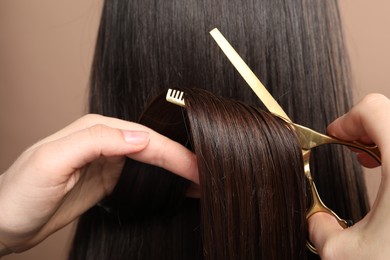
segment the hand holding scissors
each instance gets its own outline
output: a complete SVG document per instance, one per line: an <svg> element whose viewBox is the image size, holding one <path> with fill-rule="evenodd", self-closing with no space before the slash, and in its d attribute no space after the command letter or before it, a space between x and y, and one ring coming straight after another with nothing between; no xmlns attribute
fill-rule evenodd
<svg viewBox="0 0 390 260"><path fill-rule="evenodd" d="M344 140L361 140L376 143L380 149L382 157L381 182L377 196L370 212L360 221L353 226L344 230L339 227L335 221L326 214L315 214L308 221L309 239L315 245L323 259L388 259L390 255L390 189L389 185L390 179L390 136L388 130L390 126L390 100L383 95L375 94L369 94L346 114L342 116L329 125L328 132L333 135ZM359 160L365 165L373 165L371 158L359 154Z"/></svg>

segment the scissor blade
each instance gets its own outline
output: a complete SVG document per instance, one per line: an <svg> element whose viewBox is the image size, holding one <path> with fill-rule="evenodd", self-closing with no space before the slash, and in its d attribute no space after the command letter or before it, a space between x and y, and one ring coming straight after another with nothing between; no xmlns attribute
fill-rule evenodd
<svg viewBox="0 0 390 260"><path fill-rule="evenodd" d="M277 102L267 90L264 86L256 76L230 44L224 37L216 27L210 33L219 46L233 65L241 75L247 83L270 112L275 114L283 118L288 121L292 122L291 120Z"/></svg>

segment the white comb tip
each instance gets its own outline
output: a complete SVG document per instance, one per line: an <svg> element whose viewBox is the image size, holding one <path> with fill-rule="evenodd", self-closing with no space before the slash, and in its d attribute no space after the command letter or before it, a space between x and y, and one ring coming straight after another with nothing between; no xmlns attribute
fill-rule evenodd
<svg viewBox="0 0 390 260"><path fill-rule="evenodd" d="M184 107L186 107L185 106L184 97L183 99L184 92L176 90L170 89L168 89L166 97L166 100L171 103Z"/></svg>

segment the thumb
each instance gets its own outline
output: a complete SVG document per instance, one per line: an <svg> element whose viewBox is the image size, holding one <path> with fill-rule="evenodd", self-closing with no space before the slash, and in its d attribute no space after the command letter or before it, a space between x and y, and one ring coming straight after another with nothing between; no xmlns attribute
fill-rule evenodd
<svg viewBox="0 0 390 260"><path fill-rule="evenodd" d="M332 246L331 245L331 238L335 238L343 229L338 223L336 219L331 215L327 213L319 212L312 215L308 220L308 232L309 240L314 247L316 248L320 256L329 255L328 252L331 251Z"/></svg>
<svg viewBox="0 0 390 260"><path fill-rule="evenodd" d="M32 159L37 168L43 168L36 172L46 175L46 179L48 174L53 177L62 178L66 178L76 170L81 168L87 164L101 157L113 157L124 156L131 153L138 152L146 147L149 142L149 132L122 130L113 128L103 125L94 125L94 126L78 131L54 141L42 144L34 149ZM55 175L51 174L56 171Z"/></svg>
<svg viewBox="0 0 390 260"><path fill-rule="evenodd" d="M67 140L64 140L63 145L69 149L63 149L66 151L71 151L76 154L68 155L74 159L74 168L80 167L102 156L106 157L121 156L139 151L145 148L149 142L150 137L148 132L143 131L123 130L114 128L104 125L95 125L93 126L75 133L72 137Z"/></svg>

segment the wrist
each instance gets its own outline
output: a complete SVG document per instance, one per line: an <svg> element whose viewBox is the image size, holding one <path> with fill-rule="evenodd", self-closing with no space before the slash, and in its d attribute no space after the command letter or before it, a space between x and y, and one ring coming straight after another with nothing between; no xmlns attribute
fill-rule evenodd
<svg viewBox="0 0 390 260"><path fill-rule="evenodd" d="M0 258L4 256L12 253L12 251L0 242Z"/></svg>

